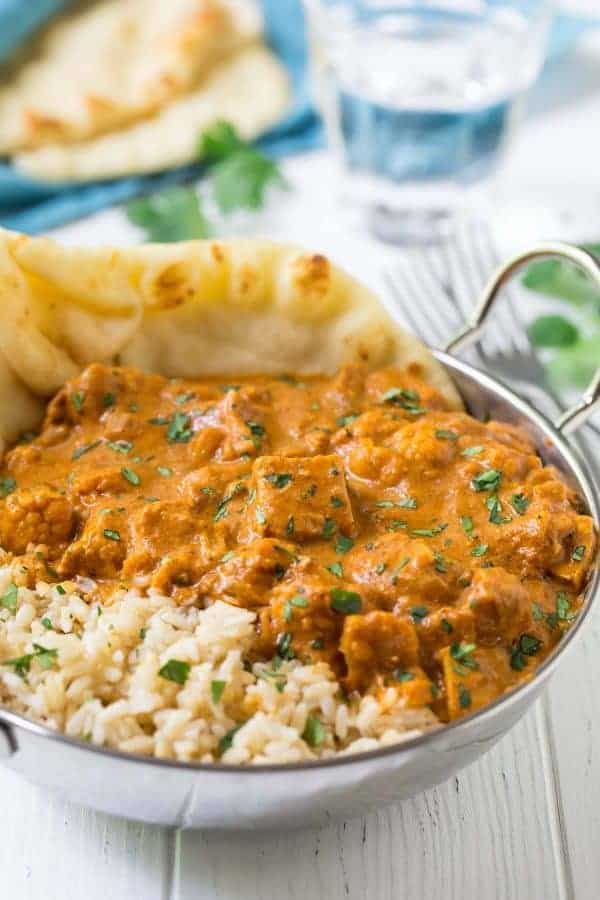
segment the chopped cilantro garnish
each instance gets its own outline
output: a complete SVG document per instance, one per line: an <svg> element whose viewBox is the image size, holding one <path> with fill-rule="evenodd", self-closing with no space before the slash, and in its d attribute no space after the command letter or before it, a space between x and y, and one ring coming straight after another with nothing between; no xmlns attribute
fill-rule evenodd
<svg viewBox="0 0 600 900"><path fill-rule="evenodd" d="M226 686L227 682L223 680L211 680L211 698L213 703L215 704L219 703Z"/></svg>
<svg viewBox="0 0 600 900"><path fill-rule="evenodd" d="M458 440L459 435L455 432L450 430L442 429L437 429L435 432L435 436L439 439L443 439L447 440L454 441Z"/></svg>
<svg viewBox="0 0 600 900"><path fill-rule="evenodd" d="M341 508L345 505L343 500L337 496L336 495L332 495L330 499L330 503L332 507L337 508Z"/></svg>
<svg viewBox="0 0 600 900"><path fill-rule="evenodd" d="M191 417L185 413L175 412L171 417L166 437L169 443L187 443L193 437L193 432L191 429Z"/></svg>
<svg viewBox="0 0 600 900"><path fill-rule="evenodd" d="M11 583L3 595L0 599L0 605L5 608L11 611L15 611L17 607L18 589L16 584Z"/></svg>
<svg viewBox="0 0 600 900"><path fill-rule="evenodd" d="M141 482L140 476L133 470L125 467L121 469L121 474L125 480L135 486L139 486Z"/></svg>
<svg viewBox="0 0 600 900"><path fill-rule="evenodd" d="M439 551L434 554L434 566L437 572L442 573L447 572L447 567L446 562L443 556Z"/></svg>
<svg viewBox="0 0 600 900"><path fill-rule="evenodd" d="M108 539L114 541L120 541L121 539L120 533L118 531L111 529L103 529L103 535Z"/></svg>
<svg viewBox="0 0 600 900"><path fill-rule="evenodd" d="M124 455L128 454L133 448L133 443L129 441L123 440L119 440L114 442L109 440L106 445L112 450L120 453Z"/></svg>
<svg viewBox="0 0 600 900"><path fill-rule="evenodd" d="M287 600L284 605L284 611L283 616L285 621L288 623L292 620L293 612L293 608L307 608L309 604L307 598L299 594Z"/></svg>
<svg viewBox="0 0 600 900"><path fill-rule="evenodd" d="M324 642L322 638L316 638L310 644L311 648L316 650L320 650L324 648Z"/></svg>
<svg viewBox="0 0 600 900"><path fill-rule="evenodd" d="M414 498L404 498L398 501L387 500L377 501L374 505L379 508L395 508L413 509L417 508L417 500Z"/></svg>
<svg viewBox="0 0 600 900"><path fill-rule="evenodd" d="M338 535L335 541L334 548L336 553L341 554L346 554L352 549L354 545L354 541L350 538L343 535Z"/></svg>
<svg viewBox="0 0 600 900"><path fill-rule="evenodd" d="M317 747L321 745L325 739L326 735L325 729L319 719L311 715L308 715L302 737L311 747Z"/></svg>
<svg viewBox="0 0 600 900"><path fill-rule="evenodd" d="M262 444L262 439L266 433L264 426L258 423L251 421L246 421L246 424L250 431L253 445L256 449L260 449Z"/></svg>
<svg viewBox="0 0 600 900"><path fill-rule="evenodd" d="M436 536L443 532L448 526L447 524L442 524L428 529L411 529L411 533L413 536L432 537Z"/></svg>
<svg viewBox="0 0 600 900"><path fill-rule="evenodd" d="M409 682L415 679L415 674L410 671L397 669L393 672L393 676L396 681L403 683Z"/></svg>
<svg viewBox="0 0 600 900"><path fill-rule="evenodd" d="M473 478L471 482L472 489L479 492L484 491L496 491L499 486L501 478L501 471L492 468L483 471Z"/></svg>
<svg viewBox="0 0 600 900"><path fill-rule="evenodd" d="M102 402L104 407L107 408L114 406L116 402L116 394L108 392L103 395Z"/></svg>
<svg viewBox="0 0 600 900"><path fill-rule="evenodd" d="M384 393L381 397L381 401L384 405L388 403L399 407L415 415L423 413L425 410L419 406L420 396L415 390L396 388L392 388Z"/></svg>
<svg viewBox="0 0 600 900"><path fill-rule="evenodd" d="M170 467L162 466L158 466L157 469L158 474L162 476L163 477L170 477L173 475L173 471Z"/></svg>
<svg viewBox="0 0 600 900"><path fill-rule="evenodd" d="M410 614L414 622L418 624L430 613L427 607L421 605L419 606L415 606L410 609Z"/></svg>
<svg viewBox="0 0 600 900"><path fill-rule="evenodd" d="M85 401L85 393L81 392L77 392L72 395L72 401L73 405L77 412L81 412Z"/></svg>
<svg viewBox="0 0 600 900"><path fill-rule="evenodd" d="M511 646L510 651L510 664L513 669L517 671L521 671L527 666L527 656L531 656L536 654L541 646L542 642L536 637L527 633L523 633Z"/></svg>
<svg viewBox="0 0 600 900"><path fill-rule="evenodd" d="M468 457L473 457L479 455L486 449L482 446L471 446L466 448L461 451L461 455Z"/></svg>
<svg viewBox="0 0 600 900"><path fill-rule="evenodd" d="M326 566L326 569L332 573L335 577L339 578L343 578L343 570L342 563L338 562L335 562L330 565Z"/></svg>
<svg viewBox="0 0 600 900"><path fill-rule="evenodd" d="M512 494L511 501L511 505L514 509L519 515L524 515L529 507L531 500L522 493Z"/></svg>
<svg viewBox="0 0 600 900"><path fill-rule="evenodd" d="M231 748L234 738L236 734L241 728L245 723L240 723L229 730L220 740L218 746L218 750L220 755L224 754L227 750Z"/></svg>
<svg viewBox="0 0 600 900"><path fill-rule="evenodd" d="M332 519L326 516L322 529L322 533L323 537L328 538L332 537L335 533L337 529L337 523Z"/></svg>
<svg viewBox="0 0 600 900"><path fill-rule="evenodd" d="M472 654L476 648L476 643L467 643L460 641L462 642L455 642L450 645L450 656L456 661L467 668L474 669L478 669L478 663L472 658Z"/></svg>
<svg viewBox="0 0 600 900"><path fill-rule="evenodd" d="M189 675L191 666L188 662L182 661L175 659L170 659L159 669L158 674L162 678L181 685L185 684Z"/></svg>
<svg viewBox="0 0 600 900"><path fill-rule="evenodd" d="M585 545L577 545L573 550L570 558L574 561L581 561L584 557L586 550Z"/></svg>
<svg viewBox="0 0 600 900"><path fill-rule="evenodd" d="M42 617L41 622L42 626L47 630L54 630L54 628L51 620L47 617Z"/></svg>
<svg viewBox="0 0 600 900"><path fill-rule="evenodd" d="M286 533L289 537L294 534L295 528L294 517L290 515L288 518L286 525Z"/></svg>
<svg viewBox="0 0 600 900"><path fill-rule="evenodd" d="M575 613L570 610L570 602L568 596L563 590L557 593L556 609L556 613L558 620L565 621L570 621L575 618Z"/></svg>
<svg viewBox="0 0 600 900"><path fill-rule="evenodd" d="M470 708L471 704L471 695L469 690L465 686L461 684L459 687L459 704L462 709Z"/></svg>
<svg viewBox="0 0 600 900"><path fill-rule="evenodd" d="M362 608L362 598L358 593L338 588L334 588L330 590L331 608L336 611L345 614L356 614L360 612Z"/></svg>
<svg viewBox="0 0 600 900"><path fill-rule="evenodd" d="M258 505L255 509L255 517L258 524L262 526L266 523L266 517L262 509Z"/></svg>
<svg viewBox="0 0 600 900"><path fill-rule="evenodd" d="M544 617L543 609L537 602L533 602L531 607L532 611L532 617L534 621L541 621Z"/></svg>
<svg viewBox="0 0 600 900"><path fill-rule="evenodd" d="M472 517L468 516L461 516L461 524L463 529L467 535L471 535L473 531L474 527L474 523Z"/></svg>
<svg viewBox="0 0 600 900"><path fill-rule="evenodd" d="M483 543L474 547L471 551L471 556L478 557L484 556L487 552L489 548L488 544Z"/></svg>
<svg viewBox="0 0 600 900"><path fill-rule="evenodd" d="M486 499L486 506L490 513L489 517L489 521L494 524L499 525L505 524L511 521L511 517L501 516L502 504L497 495L493 495Z"/></svg>
<svg viewBox="0 0 600 900"><path fill-rule="evenodd" d="M292 475L289 473L275 473L264 476L267 481L277 489L281 489L288 485L292 480Z"/></svg>
<svg viewBox="0 0 600 900"><path fill-rule="evenodd" d="M295 655L291 647L293 636L291 632L283 632L278 636L276 644L278 656L282 659L293 659Z"/></svg>
<svg viewBox="0 0 600 900"><path fill-rule="evenodd" d="M43 669L50 669L58 655L58 650L47 648L35 643L33 645L33 652L22 656L4 661L2 665L12 666L15 670L15 673L24 679L29 672L31 667L32 660L36 659Z"/></svg>
<svg viewBox="0 0 600 900"><path fill-rule="evenodd" d="M448 634L453 632L454 630L453 626L447 618L441 618L441 627L444 632Z"/></svg>
<svg viewBox="0 0 600 900"><path fill-rule="evenodd" d="M91 443L86 445L82 445L74 450L72 454L72 459L75 460L79 459L80 457L89 452L97 447L101 444L101 440L99 439Z"/></svg>

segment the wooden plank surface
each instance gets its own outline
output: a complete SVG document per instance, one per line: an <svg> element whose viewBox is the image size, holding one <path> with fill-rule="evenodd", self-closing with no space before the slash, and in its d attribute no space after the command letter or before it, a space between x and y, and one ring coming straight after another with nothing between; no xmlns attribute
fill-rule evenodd
<svg viewBox="0 0 600 900"><path fill-rule="evenodd" d="M186 832L178 835L173 900L270 900L275 897L318 900L416 900L443 897L447 900L559 900L566 896L553 786L547 782L548 773L542 750L545 739L543 721L537 708L483 759L447 783L401 805L337 826L290 834L222 835Z"/></svg>
<svg viewBox="0 0 600 900"><path fill-rule="evenodd" d="M30 784L4 767L0 767L0 899L5 900L165 900L169 897L172 867L172 834L166 830L114 818L64 802L46 791Z"/></svg>

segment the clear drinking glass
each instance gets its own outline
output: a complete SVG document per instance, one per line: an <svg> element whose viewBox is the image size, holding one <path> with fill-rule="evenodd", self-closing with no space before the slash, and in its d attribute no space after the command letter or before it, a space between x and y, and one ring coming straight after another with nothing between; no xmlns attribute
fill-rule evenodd
<svg viewBox="0 0 600 900"><path fill-rule="evenodd" d="M329 143L342 164L344 192L380 236L394 240L420 240L430 235L433 225L451 219L454 210L473 198L472 186L480 184L492 173L518 114L522 97L537 77L543 63L552 11L545 0L305 0L317 96L325 120Z"/></svg>

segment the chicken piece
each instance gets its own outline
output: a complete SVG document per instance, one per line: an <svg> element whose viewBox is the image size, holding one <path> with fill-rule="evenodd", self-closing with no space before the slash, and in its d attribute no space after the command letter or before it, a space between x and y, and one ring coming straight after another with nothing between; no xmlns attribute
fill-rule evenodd
<svg viewBox="0 0 600 900"><path fill-rule="evenodd" d="M364 689L368 687L377 673L390 673L396 670L405 671L419 664L419 644L415 627L409 618L378 610L374 610L364 615L350 615L345 618L340 648L345 660L347 668L346 684L349 690Z"/></svg>
<svg viewBox="0 0 600 900"><path fill-rule="evenodd" d="M441 608L430 610L427 615L418 620L417 634L419 639L422 665L426 671L431 672L437 669L440 650L453 644L460 643L472 644L476 639L475 618L472 609L465 607L458 608L447 606Z"/></svg>
<svg viewBox="0 0 600 900"><path fill-rule="evenodd" d="M560 578L570 583L575 590L580 591L583 587L592 565L596 552L597 543L593 520L587 516L576 516L574 521L575 527L571 540L571 546L567 548L566 558L563 562L556 564L552 567L552 572Z"/></svg>
<svg viewBox="0 0 600 900"><path fill-rule="evenodd" d="M266 605L269 601L269 591L286 576L287 572L294 566L295 552L289 546L270 539L258 539L247 545L242 545L235 551L226 552L214 570L206 574L199 584L199 591L212 601L223 600L236 606L248 608L254 608Z"/></svg>
<svg viewBox="0 0 600 900"><path fill-rule="evenodd" d="M471 611L474 617L476 638L478 642L493 644L498 642L500 634L506 644L522 632L533 628L531 596L527 587L514 575L500 567L478 569L474 571L471 585L464 590L461 599L459 609Z"/></svg>
<svg viewBox="0 0 600 900"><path fill-rule="evenodd" d="M183 498L198 511L211 507L217 508L225 496L232 496L237 484L244 486L251 472L251 462L243 461L213 463L203 466L185 476L181 482L180 491ZM240 496L246 497L247 490L237 489Z"/></svg>
<svg viewBox="0 0 600 900"><path fill-rule="evenodd" d="M239 459L242 455L256 456L259 452L263 452L268 442L268 436L264 424L269 408L270 396L268 392L249 385L239 389L228 390L220 406L219 420L225 432L225 437L220 451L221 459L226 460Z"/></svg>
<svg viewBox="0 0 600 900"><path fill-rule="evenodd" d="M503 648L478 648L467 655L466 659L456 659L456 648L446 647L440 651L439 656L442 668L447 717L450 721L466 716L496 699L505 691L519 680L519 672L511 667L511 655Z"/></svg>
<svg viewBox="0 0 600 900"><path fill-rule="evenodd" d="M398 605L408 612L414 604L448 604L458 595L457 578L460 571L451 561L441 557L434 547L422 540L411 538L403 531L385 534L369 545L354 550L344 567L347 578L373 588L379 599L379 604L390 610Z"/></svg>
<svg viewBox="0 0 600 900"><path fill-rule="evenodd" d="M332 593L338 586L332 577L330 584L320 576L306 575L301 578L291 578L273 589L270 599L270 607L260 618L263 645L280 648L283 639L293 654L301 660L324 660L339 669L339 656L338 645L344 623L344 615L332 607Z"/></svg>
<svg viewBox="0 0 600 900"><path fill-rule="evenodd" d="M125 516L116 510L108 510L105 513L101 511L89 517L79 538L71 543L63 555L57 568L61 576L87 575L92 578L119 578L127 551L128 537L128 525Z"/></svg>
<svg viewBox="0 0 600 900"><path fill-rule="evenodd" d="M8 495L0 507L0 541L3 548L16 554L23 554L29 544L44 544L48 549L49 554L53 559L60 553L64 544L70 540L75 528L74 512L70 502L66 497L48 487L42 485L35 488L16 490Z"/></svg>
<svg viewBox="0 0 600 900"><path fill-rule="evenodd" d="M82 499L84 505L93 505L102 495L117 495L125 492L132 486L123 478L121 467L105 467L103 468L85 469L80 473L76 474L68 484L68 492L76 504Z"/></svg>
<svg viewBox="0 0 600 900"><path fill-rule="evenodd" d="M304 457L263 456L254 464L253 475L256 492L256 503L249 507L248 513L263 534L283 538L302 540L331 538L336 534L350 535L354 533L354 521L341 461L335 454L321 456Z"/></svg>

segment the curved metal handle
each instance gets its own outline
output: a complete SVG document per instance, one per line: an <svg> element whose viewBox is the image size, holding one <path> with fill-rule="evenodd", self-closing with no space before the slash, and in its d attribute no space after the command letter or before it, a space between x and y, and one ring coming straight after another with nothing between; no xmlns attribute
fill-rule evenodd
<svg viewBox="0 0 600 900"><path fill-rule="evenodd" d="M466 325L447 345L445 349L447 353L460 350L470 344L480 336L491 307L500 291L512 277L531 262L539 259L552 258L566 259L583 269L597 284L600 292L600 260L584 248L560 242L548 242L534 247L513 257L495 271L485 286L480 300ZM600 359L599 366L590 384L577 404L566 411L555 423L557 429L566 434L572 432L585 422L600 400Z"/></svg>

